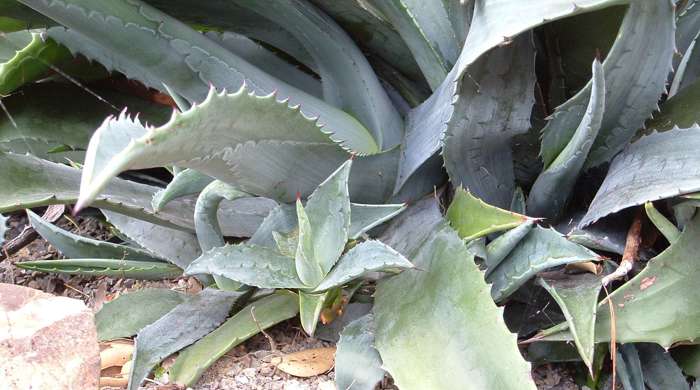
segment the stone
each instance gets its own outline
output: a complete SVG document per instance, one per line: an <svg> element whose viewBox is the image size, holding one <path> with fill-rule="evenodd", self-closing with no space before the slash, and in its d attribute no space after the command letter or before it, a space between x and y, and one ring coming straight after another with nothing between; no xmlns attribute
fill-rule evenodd
<svg viewBox="0 0 700 390"><path fill-rule="evenodd" d="M75 299L54 296L31 288L7 284L0 284L0 389L53 389L92 390L98 388L100 371L100 360L99 349L92 311L81 301Z"/></svg>

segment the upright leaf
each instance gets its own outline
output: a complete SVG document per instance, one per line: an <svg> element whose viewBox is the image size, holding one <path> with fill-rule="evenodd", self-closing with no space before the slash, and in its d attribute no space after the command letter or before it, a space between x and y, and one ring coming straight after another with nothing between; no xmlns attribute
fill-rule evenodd
<svg viewBox="0 0 700 390"><path fill-rule="evenodd" d="M300 320L302 327L306 333L310 336L314 335L321 311L323 308L329 294L328 292L316 293L309 293L302 290L298 291L299 297L299 308Z"/></svg>
<svg viewBox="0 0 700 390"><path fill-rule="evenodd" d="M465 389L536 389L530 376L530 367L519 354L515 335L510 334L503 321L502 313L488 296L488 287L463 242L444 221L422 245L413 258L418 270L408 271L379 283L375 298L376 347L383 360L383 365L402 389L460 388Z"/></svg>
<svg viewBox="0 0 700 390"><path fill-rule="evenodd" d="M95 315L95 323L99 340L108 340L133 336L146 326L156 321L175 307L186 300L186 295L170 289L159 288L138 290L121 295L115 299L105 303Z"/></svg>
<svg viewBox="0 0 700 390"><path fill-rule="evenodd" d="M619 347L616 355L617 361L617 365L616 370L624 389L635 390L644 390L644 375L636 346L633 344L624 344Z"/></svg>
<svg viewBox="0 0 700 390"><path fill-rule="evenodd" d="M401 160L395 188L395 192L399 191L413 174L425 165L436 152L441 149L443 136L450 127L460 125L452 120L455 110L453 103L458 96L465 72L477 59L489 50L499 45L510 43L515 36L522 32L551 21L627 2L623 0L593 0L577 1L574 5L568 0L541 0L524 2L517 0L475 2L472 21L467 38L456 64L433 95L422 104L407 114L405 138L402 147ZM579 121L573 123L572 130Z"/></svg>
<svg viewBox="0 0 700 390"><path fill-rule="evenodd" d="M349 198L348 185L352 160L348 160L324 181L310 196L304 208L309 220L313 248L312 253L315 262L320 266L323 277L329 272L342 253L349 236L349 230L351 222L351 207Z"/></svg>
<svg viewBox="0 0 700 390"><path fill-rule="evenodd" d="M191 344L205 336L221 324L227 317L231 308L240 294L210 289L206 289L177 306L155 322L140 330L136 339L136 348L134 353L132 370L130 374L128 389L137 390L143 381L155 365L171 354Z"/></svg>
<svg viewBox="0 0 700 390"><path fill-rule="evenodd" d="M631 1L617 39L605 60L603 65L606 81L605 107L600 132L590 151L586 166L596 166L608 161L620 151L634 136L637 130L657 107L657 101L665 90L666 78L671 66L675 45L674 39L675 23L674 4L670 1ZM542 154L545 165L550 165L566 146L585 114L592 89L592 82L556 110L547 126L543 131ZM636 86L635 93L629 93L629 86ZM635 67L638 71L628 72L629 67Z"/></svg>
<svg viewBox="0 0 700 390"><path fill-rule="evenodd" d="M485 274L488 278L490 274L527 235L535 226L535 222L533 220L529 220L512 229L505 232L488 244L485 249L486 250L485 265L487 269Z"/></svg>
<svg viewBox="0 0 700 390"><path fill-rule="evenodd" d="M350 113L369 130L378 150L386 150L399 144L403 135L403 120L389 98L365 56L350 37L329 17L307 2L287 0L279 0L269 3L252 0L236 0L237 3L258 13L284 28L301 43L314 60L318 68L318 72L322 80L324 100L333 106ZM307 115L325 117L330 115L320 111L313 114L302 108ZM370 153L373 151L354 149L361 153ZM348 145L355 142L348 139ZM330 124L328 117L323 119Z"/></svg>
<svg viewBox="0 0 700 390"><path fill-rule="evenodd" d="M299 231L296 251L295 252L294 262L296 273L303 284L310 286L318 285L325 275L320 263L316 259L314 252L314 235L309 219L301 202L301 200L297 200L296 205L296 211L298 222L298 231Z"/></svg>
<svg viewBox="0 0 700 390"><path fill-rule="evenodd" d="M480 198L496 207L507 208L512 200L515 184L511 143L513 137L528 131L532 109L535 102L534 89L535 82L534 51L531 34L523 33L509 45L492 49L483 55L469 67L469 76L461 83L454 107L454 111L442 142L442 151L446 169L453 184L463 186Z"/></svg>
<svg viewBox="0 0 700 390"><path fill-rule="evenodd" d="M594 60L592 67L592 84L588 106L576 130L567 144L557 156L538 177L530 191L527 203L527 211L533 215L556 220L561 216L572 194L573 188L580 174L592 146L598 135L604 117L606 87L602 64L598 60Z"/></svg>
<svg viewBox="0 0 700 390"><path fill-rule="evenodd" d="M528 220L528 217L501 209L490 205L479 199L463 188L459 187L456 191L455 196L447 211L447 217L451 225L458 233L460 237L467 241L484 236L488 234L513 228Z"/></svg>

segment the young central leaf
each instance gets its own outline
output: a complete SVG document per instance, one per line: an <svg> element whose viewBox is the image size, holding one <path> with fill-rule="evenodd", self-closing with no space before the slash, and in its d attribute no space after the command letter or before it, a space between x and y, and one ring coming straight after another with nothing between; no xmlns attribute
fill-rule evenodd
<svg viewBox="0 0 700 390"><path fill-rule="evenodd" d="M323 277L330 271L342 253L349 236L350 220L350 205L348 189L348 182L352 161L349 160L342 165L311 194L304 209L308 218L311 230L311 241L314 262L320 267Z"/></svg>

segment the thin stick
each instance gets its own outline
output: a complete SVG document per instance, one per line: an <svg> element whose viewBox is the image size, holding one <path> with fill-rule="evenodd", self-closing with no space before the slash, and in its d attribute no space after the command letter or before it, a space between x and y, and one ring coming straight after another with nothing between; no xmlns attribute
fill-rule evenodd
<svg viewBox="0 0 700 390"><path fill-rule="evenodd" d="M614 306L611 299L609 299L609 293L607 288L604 284L603 288L605 292L610 314L610 350L612 365L612 389L616 389L616 361L617 357L616 354L617 350L616 343L616 322Z"/></svg>
<svg viewBox="0 0 700 390"><path fill-rule="evenodd" d="M256 318L255 315L254 310L255 312L255 306L252 306L250 311L252 318L259 330L269 342L271 348L271 352L273 352L277 351L277 347L275 342L262 328L260 324Z"/></svg>
<svg viewBox="0 0 700 390"><path fill-rule="evenodd" d="M638 257L641 240L642 220L642 214L640 209L635 214L635 216L627 234L625 247L619 267L612 273L604 277L602 281L603 286L607 286L611 282L627 275L632 270L634 262Z"/></svg>

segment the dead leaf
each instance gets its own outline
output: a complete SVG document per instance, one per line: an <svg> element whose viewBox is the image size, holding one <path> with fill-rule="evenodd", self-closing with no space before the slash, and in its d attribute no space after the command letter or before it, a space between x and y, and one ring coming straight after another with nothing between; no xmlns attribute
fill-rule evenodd
<svg viewBox="0 0 700 390"><path fill-rule="evenodd" d="M292 353L279 357L274 358L272 362L282 371L288 374L298 377L310 377L322 374L331 370L334 365L335 347L321 348L309 349Z"/></svg>
<svg viewBox="0 0 700 390"><path fill-rule="evenodd" d="M580 263L575 263L567 264L565 267L566 270L574 270L586 272L596 275L600 273L601 269L600 265L592 262L584 262Z"/></svg>
<svg viewBox="0 0 700 390"><path fill-rule="evenodd" d="M101 367L102 371L106 368L116 366L121 367L129 361L131 360L134 349L133 341L130 340L126 341L117 340L119 341L112 341L100 343L101 352L100 353Z"/></svg>

